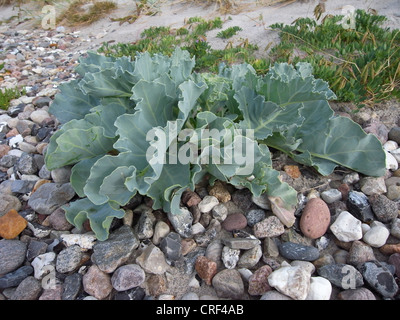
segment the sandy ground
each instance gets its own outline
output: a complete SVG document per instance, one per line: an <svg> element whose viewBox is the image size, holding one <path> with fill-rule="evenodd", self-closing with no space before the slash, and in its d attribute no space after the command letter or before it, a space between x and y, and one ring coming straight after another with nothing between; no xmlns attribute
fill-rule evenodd
<svg viewBox="0 0 400 320"><path fill-rule="evenodd" d="M205 5L207 1L165 0L154 0L156 14L152 16L142 14L133 24L111 21L111 18L122 18L136 13L136 8L133 0L113 0L118 4L118 8L110 15L89 26L70 28L66 27L67 31L79 32L83 40L76 48L80 50L96 49L104 42L133 42L139 39L142 32L151 26L168 26L172 28L178 28L184 25L186 19L197 16L209 19L220 17L225 21L223 28L227 28L231 26L238 26L244 29L232 39L224 40L215 37L219 30L210 31L207 35L207 40L214 49L223 49L230 40L239 43L247 39L251 44L257 44L262 52L270 42L275 43L279 40L277 33L269 29L270 25L279 22L288 24L300 17L313 17L313 12L319 0L288 1L268 0L253 1L249 0L237 0L232 9L227 13L222 12L217 5ZM371 0L325 0L326 14L342 14L345 6L352 6L356 9L362 9L366 10L373 9L379 14L384 15L388 18L387 26L394 28L400 28L400 0L375 1ZM40 28L41 12L27 6L21 13L22 17L32 18L18 25L16 29L31 29L33 24ZM0 21L4 21L17 13L16 9L9 6L0 8ZM68 3L68 1L56 4L55 8L58 15Z"/></svg>

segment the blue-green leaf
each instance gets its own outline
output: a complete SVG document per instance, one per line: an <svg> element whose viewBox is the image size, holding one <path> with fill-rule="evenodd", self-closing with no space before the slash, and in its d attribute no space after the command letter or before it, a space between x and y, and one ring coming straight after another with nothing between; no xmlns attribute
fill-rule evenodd
<svg viewBox="0 0 400 320"><path fill-rule="evenodd" d="M87 113L89 113L92 108L100 104L100 100L93 96L89 96L82 92L78 84L78 80L73 80L67 83L60 84L59 88L61 92L57 94L53 102L49 108L49 112L56 116L60 123L64 124L71 120L76 119L80 119L84 118Z"/></svg>
<svg viewBox="0 0 400 320"><path fill-rule="evenodd" d="M115 208L112 204L108 203L99 206L95 205L86 198L72 202L69 206L64 206L63 208L65 211L66 219L72 224L81 230L83 224L87 219L89 220L91 229L93 230L98 240L103 241L107 239L109 234L109 230L111 223L114 218L122 219L125 214L125 210Z"/></svg>

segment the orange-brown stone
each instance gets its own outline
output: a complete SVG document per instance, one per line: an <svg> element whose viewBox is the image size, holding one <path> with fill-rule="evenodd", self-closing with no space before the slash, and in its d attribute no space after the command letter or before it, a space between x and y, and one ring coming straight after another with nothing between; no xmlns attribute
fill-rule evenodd
<svg viewBox="0 0 400 320"><path fill-rule="evenodd" d="M317 239L325 234L329 226L330 222L330 211L327 205L322 199L318 198L311 198L307 203L303 211L302 215L300 219L300 228L304 235L309 238L313 239Z"/></svg>
<svg viewBox="0 0 400 320"><path fill-rule="evenodd" d="M204 280L207 285L211 285L213 277L214 277L217 272L217 263L208 258L204 256L199 256L196 261L195 268L196 271L200 278Z"/></svg>
<svg viewBox="0 0 400 320"><path fill-rule="evenodd" d="M390 255L396 253L400 253L400 243L396 243L398 244L386 244L379 248L379 251L382 253L386 255Z"/></svg>
<svg viewBox="0 0 400 320"><path fill-rule="evenodd" d="M301 173L298 166L296 165L285 165L284 168L284 170L291 178L296 179L300 177L301 175Z"/></svg>
<svg viewBox="0 0 400 320"><path fill-rule="evenodd" d="M12 209L4 215L0 217L0 236L4 238L5 239L13 239L19 235L26 227L28 223L27 220L20 216L16 210Z"/></svg>

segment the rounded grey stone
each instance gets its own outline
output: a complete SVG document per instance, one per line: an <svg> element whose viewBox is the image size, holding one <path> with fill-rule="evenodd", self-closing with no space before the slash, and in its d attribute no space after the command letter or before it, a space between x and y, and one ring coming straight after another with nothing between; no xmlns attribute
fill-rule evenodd
<svg viewBox="0 0 400 320"><path fill-rule="evenodd" d="M384 223L389 223L398 216L398 210L397 203L387 198L387 196L380 194L374 194L369 197L369 199L372 209L379 221L383 222Z"/></svg>
<svg viewBox="0 0 400 320"><path fill-rule="evenodd" d="M111 278L111 282L114 289L118 291L125 291L141 285L145 280L146 275L143 269L139 265L135 264L124 265L119 267L113 274Z"/></svg>
<svg viewBox="0 0 400 320"><path fill-rule="evenodd" d="M35 211L41 214L49 215L61 206L65 204L75 196L75 192L69 183L62 184L50 183L46 183L42 185L33 193L28 202L28 205Z"/></svg>
<svg viewBox="0 0 400 320"><path fill-rule="evenodd" d="M58 168L51 171L51 177L55 183L63 184L64 183L68 183L70 180L71 172L71 168L70 166L66 166L64 167Z"/></svg>
<svg viewBox="0 0 400 320"><path fill-rule="evenodd" d="M244 293L244 286L243 281L240 274L238 270L234 269L224 269L215 275L212 280L212 284L216 292L218 297L222 298L235 299L241 299Z"/></svg>
<svg viewBox="0 0 400 320"><path fill-rule="evenodd" d="M320 254L318 249L317 248L312 246L308 246L292 242L284 242L279 245L279 251L281 255L285 258L292 260L311 261L318 259Z"/></svg>
<svg viewBox="0 0 400 320"><path fill-rule="evenodd" d="M42 291L42 287L40 281L36 279L32 276L29 276L26 278L19 284L14 293L11 297L11 300L36 300L40 297L39 296Z"/></svg>
<svg viewBox="0 0 400 320"><path fill-rule="evenodd" d="M391 272L385 267L377 261L370 261L365 263L359 268L365 280L371 287L375 291L385 298L391 298L396 294L398 290L398 286Z"/></svg>
<svg viewBox="0 0 400 320"><path fill-rule="evenodd" d="M20 266L21 266L25 259L26 255L27 247L26 243L24 243L18 240L12 240L2 239L0 242L0 275L4 275L15 270Z"/></svg>
<svg viewBox="0 0 400 320"><path fill-rule="evenodd" d="M73 273L65 278L63 286L62 300L75 300L75 299L78 295L82 287L82 275L78 273Z"/></svg>
<svg viewBox="0 0 400 320"><path fill-rule="evenodd" d="M73 245L64 249L58 254L56 264L56 270L61 273L67 273L73 271L78 267L79 267L82 257L82 252L81 248L77 245Z"/></svg>
<svg viewBox="0 0 400 320"><path fill-rule="evenodd" d="M261 221L266 218L266 214L264 210L260 209L254 209L249 211L245 214L247 221L248 226L252 227L257 223Z"/></svg>
<svg viewBox="0 0 400 320"><path fill-rule="evenodd" d="M281 293L275 290L270 290L272 291L268 291L261 296L260 300L293 300L292 298Z"/></svg>
<svg viewBox="0 0 400 320"><path fill-rule="evenodd" d="M92 261L99 267L99 269L107 273L113 272L122 264L127 261L134 249L136 249L139 245L139 240L131 227L127 225L123 225L123 226L111 233L108 239L104 241L97 241L93 248L93 253L91 257Z"/></svg>
<svg viewBox="0 0 400 320"><path fill-rule="evenodd" d="M8 212L12 209L18 211L20 210L22 206L20 200L16 197L12 195L6 194L0 194L0 216L2 216Z"/></svg>
<svg viewBox="0 0 400 320"><path fill-rule="evenodd" d="M33 273L33 268L30 266L22 266L16 270L7 274L0 278L0 289L3 289L11 287L16 287L27 277Z"/></svg>
<svg viewBox="0 0 400 320"><path fill-rule="evenodd" d="M323 266L317 269L317 274L327 279L334 285L341 288L346 289L344 290L351 289L355 289L363 285L364 283L362 274L355 268L348 264L343 264L331 264Z"/></svg>

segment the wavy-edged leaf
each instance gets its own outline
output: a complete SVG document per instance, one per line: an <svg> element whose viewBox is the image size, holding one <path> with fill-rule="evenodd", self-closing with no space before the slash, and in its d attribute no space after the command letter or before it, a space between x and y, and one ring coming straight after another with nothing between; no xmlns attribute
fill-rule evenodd
<svg viewBox="0 0 400 320"><path fill-rule="evenodd" d="M103 68L108 68L114 65L116 58L113 57L100 55L94 52L90 51L88 51L86 56L84 57L80 57L78 63L79 61L79 63L75 69L75 70L82 78L87 73L91 73L100 71Z"/></svg>
<svg viewBox="0 0 400 320"><path fill-rule="evenodd" d="M88 121L82 120L72 120L65 125L62 129L51 137L49 146L50 148L46 153L45 159L46 167L50 170L68 165L71 165L83 160L105 154L113 149L113 145L116 139L107 137L104 134L104 128L99 126L93 126Z"/></svg>
<svg viewBox="0 0 400 320"><path fill-rule="evenodd" d="M89 220L91 229L93 230L98 240L103 241L107 239L109 234L109 229L111 225L112 220L115 218L121 219L125 214L124 210L113 207L112 203L106 203L102 205L94 205L91 201L86 198L72 202L69 206L64 206L63 208L65 212L66 219L72 224L76 226L78 229L82 229L82 225L87 219Z"/></svg>
<svg viewBox="0 0 400 320"><path fill-rule="evenodd" d="M82 92L79 86L78 80L71 80L70 82L61 84L59 86L60 92L56 95L54 100L49 108L49 112L55 116L59 120L61 124L64 124L71 120L76 119L80 119L84 118L86 114L90 112L90 110L100 104L100 100L93 96L89 96Z"/></svg>
<svg viewBox="0 0 400 320"><path fill-rule="evenodd" d="M86 184L90 174L90 170L91 168L97 160L98 160L102 157L101 155L96 157L85 159L74 165L71 171L70 181L71 185L74 189L78 196L82 198L86 196L83 190L83 189Z"/></svg>
<svg viewBox="0 0 400 320"><path fill-rule="evenodd" d="M153 199L154 203L153 208L158 209L162 208L165 212L170 212L172 202L174 197L177 196L176 191L183 189L187 189L189 187L190 175L190 164L183 165L181 164L165 164L161 173L158 179L152 183L147 193L147 195Z"/></svg>
<svg viewBox="0 0 400 320"><path fill-rule="evenodd" d="M130 82L130 77L124 77L123 74L117 74L115 67L112 67L108 69L103 69L95 73L87 73L83 79L81 80L79 84L83 92L87 95L92 96L96 98L111 97L131 97L131 89L134 83Z"/></svg>
<svg viewBox="0 0 400 320"><path fill-rule="evenodd" d="M300 126L304 119L300 114L301 104L292 104L282 107L271 101L265 101L265 97L259 95L253 90L243 86L234 96L238 103L244 120L240 122L240 126L244 129L253 129L255 137L260 140L265 139L270 136L273 132L277 131L279 132L287 129L290 127Z"/></svg>
<svg viewBox="0 0 400 320"><path fill-rule="evenodd" d="M336 99L336 95L329 88L328 83L320 79L315 79L312 74L312 69L311 64L299 62L296 66L296 70L293 66L286 63L276 63L263 78L257 91L264 96L266 101L270 101L275 103L282 107L292 104L306 104L307 102Z"/></svg>
<svg viewBox="0 0 400 320"><path fill-rule="evenodd" d="M94 204L99 205L103 204L111 200L111 194L114 194L113 188L115 184L108 185L103 186L104 180L108 177L112 175L119 167L130 167L134 162L134 157L131 153L127 152L123 152L115 156L110 155L106 155L97 160L92 166L90 170L90 174L84 187L83 190L85 194ZM106 186L110 192L109 194L105 194L105 190ZM134 193L126 188L125 192L129 191L129 192L133 197ZM121 183L124 183L126 178L125 176ZM115 183L115 175L112 179ZM132 170L131 175L134 174Z"/></svg>
<svg viewBox="0 0 400 320"><path fill-rule="evenodd" d="M309 103L301 112L305 119L304 123L299 127L289 132L284 132L266 140L268 145L286 152L295 160L306 165L315 167L321 175L329 175L339 165L370 176L384 176L386 169L386 156L379 140L373 134L366 134L358 124L346 117L333 116L333 111L325 100L320 102ZM290 148L290 142L297 142ZM287 133L290 140L285 139Z"/></svg>

